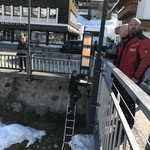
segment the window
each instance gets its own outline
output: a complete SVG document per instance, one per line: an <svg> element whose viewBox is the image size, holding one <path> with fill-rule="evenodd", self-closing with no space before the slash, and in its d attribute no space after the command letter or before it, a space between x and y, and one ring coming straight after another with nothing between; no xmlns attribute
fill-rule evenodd
<svg viewBox="0 0 150 150"><path fill-rule="evenodd" d="M22 13L23 17L27 17L28 15L28 7L23 7L22 9Z"/></svg>
<svg viewBox="0 0 150 150"><path fill-rule="evenodd" d="M2 15L2 5L0 5L0 15Z"/></svg>
<svg viewBox="0 0 150 150"><path fill-rule="evenodd" d="M47 9L45 8L41 8L40 11L40 17L42 18L46 18L47 16Z"/></svg>
<svg viewBox="0 0 150 150"><path fill-rule="evenodd" d="M34 31L32 31L31 40L36 41L39 43L46 43L46 32Z"/></svg>
<svg viewBox="0 0 150 150"><path fill-rule="evenodd" d="M11 6L5 6L5 15L10 16L11 16Z"/></svg>
<svg viewBox="0 0 150 150"><path fill-rule="evenodd" d="M51 9L50 7L50 19L56 19L56 9Z"/></svg>
<svg viewBox="0 0 150 150"><path fill-rule="evenodd" d="M20 40L22 36L26 36L24 37L28 38L28 31L14 30L14 41L20 41ZM27 39L27 40L28 40L29 39Z"/></svg>
<svg viewBox="0 0 150 150"><path fill-rule="evenodd" d="M64 40L65 38L63 33L59 33L49 32L49 43L52 44L64 44Z"/></svg>
<svg viewBox="0 0 150 150"><path fill-rule="evenodd" d="M14 6L14 16L20 16L20 7Z"/></svg>
<svg viewBox="0 0 150 150"><path fill-rule="evenodd" d="M31 16L35 18L39 17L38 16L38 8L32 8L31 11Z"/></svg>

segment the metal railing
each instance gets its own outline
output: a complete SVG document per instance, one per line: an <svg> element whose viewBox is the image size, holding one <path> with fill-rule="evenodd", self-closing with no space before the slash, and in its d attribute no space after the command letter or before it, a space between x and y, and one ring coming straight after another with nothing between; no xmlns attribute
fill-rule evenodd
<svg viewBox="0 0 150 150"><path fill-rule="evenodd" d="M96 150L120 150L118 149L124 150L131 149L136 150L140 150L141 148L136 140L135 136L132 131L120 106L120 102L122 98L122 96L119 91L121 90L117 88L117 94L115 93L112 87L115 87L115 83L112 77L115 77L122 86L131 97L133 100L138 106L148 120L150 120L150 97L135 84L117 68L110 62L106 60L103 60L103 65L102 70L103 70L100 75L99 88L97 101L96 116L96 121L94 131L95 142L96 146ZM149 146L149 142L147 138L145 144L145 146ZM135 118L132 114L133 120L134 118L135 123L137 123ZM142 136L140 140L144 140Z"/></svg>
<svg viewBox="0 0 150 150"><path fill-rule="evenodd" d="M79 74L80 68L80 56L78 55L72 56L74 55L65 55L50 53L32 52L32 56L30 58L30 64L29 61L27 52L23 51L22 50L23 55L9 55L1 54L0 57L0 68L3 69L7 69L20 70L20 61L22 61L23 69L23 70L28 69L25 71L28 71L29 64L31 68L31 72L35 72L34 71L38 72L42 72L59 73L66 73L66 74L70 73L74 70L77 70ZM27 61L24 61L25 60Z"/></svg>

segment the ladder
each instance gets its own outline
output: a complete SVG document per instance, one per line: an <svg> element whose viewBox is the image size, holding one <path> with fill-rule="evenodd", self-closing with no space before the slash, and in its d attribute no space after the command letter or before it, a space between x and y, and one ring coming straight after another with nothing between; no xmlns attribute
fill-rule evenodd
<svg viewBox="0 0 150 150"><path fill-rule="evenodd" d="M63 140L62 149L60 150L70 150L68 149L72 150L71 149L68 144L68 143L72 138L72 137L74 134L75 123L76 111L76 105L74 106L74 110L73 112L69 112L70 108L69 99L69 95L68 97L67 106L66 115L65 124L64 133Z"/></svg>

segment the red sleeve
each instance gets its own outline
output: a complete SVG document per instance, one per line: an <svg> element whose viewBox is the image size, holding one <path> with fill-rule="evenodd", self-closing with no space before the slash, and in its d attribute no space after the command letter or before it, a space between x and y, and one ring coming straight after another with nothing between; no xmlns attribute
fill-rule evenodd
<svg viewBox="0 0 150 150"><path fill-rule="evenodd" d="M140 45L138 50L140 57L140 63L138 67L136 72L135 72L134 76L136 79L140 79L141 76L144 75L145 72L147 68L150 63L150 39L147 38L143 40L141 45Z"/></svg>

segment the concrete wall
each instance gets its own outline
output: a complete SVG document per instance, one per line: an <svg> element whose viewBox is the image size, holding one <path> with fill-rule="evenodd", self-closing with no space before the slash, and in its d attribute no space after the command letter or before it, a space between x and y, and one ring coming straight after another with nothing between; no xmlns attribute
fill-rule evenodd
<svg viewBox="0 0 150 150"><path fill-rule="evenodd" d="M23 109L29 109L34 110L39 114L44 114L48 111L51 111L57 113L64 113L66 109L66 105L68 93L67 89L68 85L69 79L64 78L60 78L50 77L49 80L40 79L36 79L32 81L29 81L24 78L16 77L8 77L0 76L0 104L2 104L6 107L11 107L13 111L19 112ZM77 112L81 114L86 114L88 106L89 100L87 89L89 89L89 87L80 87L81 92L84 93L78 104Z"/></svg>

